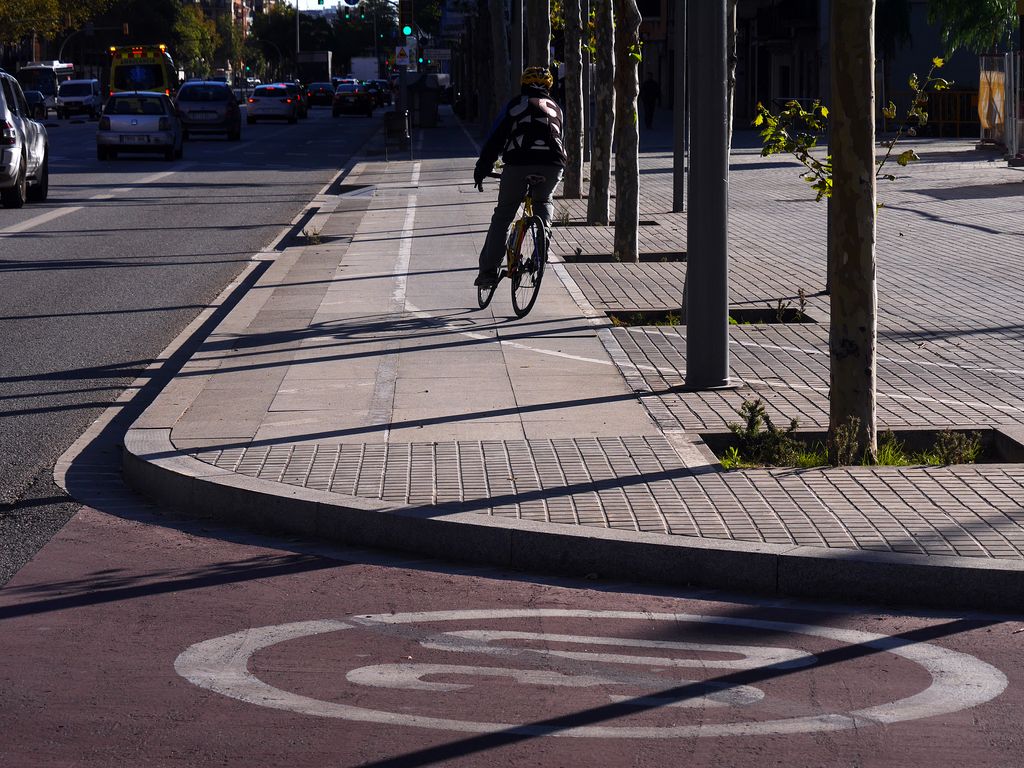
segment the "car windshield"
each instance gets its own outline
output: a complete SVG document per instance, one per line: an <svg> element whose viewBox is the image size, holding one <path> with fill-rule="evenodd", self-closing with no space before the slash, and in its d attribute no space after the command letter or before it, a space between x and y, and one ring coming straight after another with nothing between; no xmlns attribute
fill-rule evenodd
<svg viewBox="0 0 1024 768"><path fill-rule="evenodd" d="M146 90L163 89L163 70L159 64L135 64L130 66L116 66L114 72L114 87L123 90Z"/></svg>
<svg viewBox="0 0 1024 768"><path fill-rule="evenodd" d="M71 97L88 96L92 94L92 89L90 84L86 83L64 83L59 86L58 94L63 97Z"/></svg>
<svg viewBox="0 0 1024 768"><path fill-rule="evenodd" d="M227 101L230 93L229 89L223 86L213 85L186 85L181 88L178 95L178 101L203 102L223 102Z"/></svg>
<svg viewBox="0 0 1024 768"><path fill-rule="evenodd" d="M360 90L360 86L354 85L344 84L340 84L337 89L338 92L352 93L356 93Z"/></svg>
<svg viewBox="0 0 1024 768"><path fill-rule="evenodd" d="M165 115L165 108L162 100L155 96L146 96L132 95L130 96L116 96L108 100L104 113L110 115Z"/></svg>

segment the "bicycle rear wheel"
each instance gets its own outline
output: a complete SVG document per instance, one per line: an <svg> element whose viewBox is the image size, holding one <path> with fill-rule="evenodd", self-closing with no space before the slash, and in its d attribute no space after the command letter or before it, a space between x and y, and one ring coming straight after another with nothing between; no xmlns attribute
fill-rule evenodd
<svg viewBox="0 0 1024 768"><path fill-rule="evenodd" d="M532 309L538 296L547 258L547 246L545 229L542 220L535 216L527 221L521 246L516 257L516 266L511 288L513 309L517 317L523 318Z"/></svg>

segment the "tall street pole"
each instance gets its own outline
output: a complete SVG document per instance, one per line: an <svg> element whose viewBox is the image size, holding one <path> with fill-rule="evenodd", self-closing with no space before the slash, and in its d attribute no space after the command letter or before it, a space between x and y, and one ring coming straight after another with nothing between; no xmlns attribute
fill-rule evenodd
<svg viewBox="0 0 1024 768"><path fill-rule="evenodd" d="M296 26L295 30L296 38L296 54L300 51L300 24L299 26L300 13L299 8L300 0L296 0ZM296 55L296 76L298 73L298 56Z"/></svg>
<svg viewBox="0 0 1024 768"><path fill-rule="evenodd" d="M510 13L512 17L511 50L511 63L512 71L515 81L518 81L523 69L523 53L524 25L523 19L524 5L524 0L512 0Z"/></svg>
<svg viewBox="0 0 1024 768"><path fill-rule="evenodd" d="M689 68L690 168L687 207L687 271L685 304L686 308L686 388L697 390L729 387L728 262L728 199L729 143L727 70L727 0L702 0L689 4L687 23L687 53L691 60L701 65Z"/></svg>
<svg viewBox="0 0 1024 768"><path fill-rule="evenodd" d="M687 133L686 89L687 67L686 46L687 0L675 0L674 7L675 20L674 33L673 114L673 196L672 211L677 212L683 211L685 205Z"/></svg>

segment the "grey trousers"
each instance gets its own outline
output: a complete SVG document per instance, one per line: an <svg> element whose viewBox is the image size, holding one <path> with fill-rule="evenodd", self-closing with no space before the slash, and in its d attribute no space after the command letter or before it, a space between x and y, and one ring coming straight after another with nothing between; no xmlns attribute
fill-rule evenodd
<svg viewBox="0 0 1024 768"><path fill-rule="evenodd" d="M562 176L563 168L550 165L505 165L502 170L497 203L479 260L479 270L481 274L495 274L500 268L504 258L509 229L526 194L528 185L525 179L530 175L544 176L546 180L531 189L535 214L540 216L548 228L551 224L554 210L552 195Z"/></svg>

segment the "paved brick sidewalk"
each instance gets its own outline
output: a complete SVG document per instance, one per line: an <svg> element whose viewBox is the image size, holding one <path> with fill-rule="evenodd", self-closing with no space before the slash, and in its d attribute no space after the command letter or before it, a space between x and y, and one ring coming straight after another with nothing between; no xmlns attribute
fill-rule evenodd
<svg viewBox="0 0 1024 768"><path fill-rule="evenodd" d="M939 557L944 566L970 561L1004 562L1018 580L1024 560L1024 467L1013 465L941 468L871 468L721 472L695 442L701 433L723 433L745 397L760 396L777 416L819 427L827 422L827 300L823 288L824 208L810 200L794 165L737 150L732 174L731 253L732 303L760 307L795 300L799 288L811 295L807 311L818 323L731 327L733 373L745 387L723 393L684 393L677 390L686 369L684 327L612 327L602 314L607 309L673 308L681 291L685 261L554 264L532 315L514 322L504 286L488 311L477 311L470 283L495 195L476 193L469 182L474 158L469 138L449 118L445 128L419 133L412 160L366 160L345 177L346 195L329 189L316 200L306 230L320 232L320 242L283 244L260 279L133 430L137 454L155 467L183 451L199 462L179 470L194 485L167 494L178 503L199 503L207 479L228 487L278 496L276 526L288 517L288 497L369 510L405 509L429 517L472 517L634 532L696 538L735 553L748 544L803 548L812 553L911 553ZM1019 432L1024 399L1019 295L1021 206L1010 193L1016 172L974 159L962 143L921 147L942 154L913 167L886 191L879 238L881 326L880 419L884 427L996 426ZM643 156L642 209L644 247L660 253L685 252L685 215L669 213L671 156L655 150ZM610 252L611 228L557 227L553 250L560 256ZM313 522L295 513L299 532L321 527L321 510ZM571 218L580 214L579 201L558 201ZM362 523L327 526L344 537Z"/></svg>

